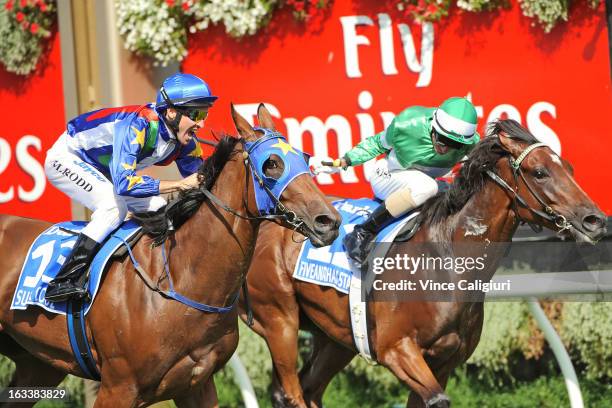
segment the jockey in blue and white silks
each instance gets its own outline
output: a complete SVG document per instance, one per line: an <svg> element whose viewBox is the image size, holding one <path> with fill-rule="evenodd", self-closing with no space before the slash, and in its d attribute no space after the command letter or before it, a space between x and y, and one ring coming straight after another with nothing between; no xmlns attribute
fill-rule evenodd
<svg viewBox="0 0 612 408"><path fill-rule="evenodd" d="M178 73L167 78L160 89L155 104L102 109L80 115L70 121L66 130L48 152L45 164L45 173L52 184L71 198L92 211L91 221L82 231L69 258L64 263L56 278L50 283L45 298L50 301L61 301L73 296L81 296L86 293L82 277L99 246L111 232L120 226L129 211L138 212L156 211L167 203L159 194L189 189L198 185L197 171L202 162L200 145L194 138L196 131L203 127L209 109L217 98L204 81L194 75ZM136 171L155 165L167 165L175 162L184 179L177 181L161 181L146 175L139 175Z"/></svg>
<svg viewBox="0 0 612 408"><path fill-rule="evenodd" d="M196 172L202 162L200 145L192 139L185 145L180 144L167 127L160 120L153 104L138 106L128 106L120 108L103 109L78 116L68 123L65 141L68 148L75 153L84 161L100 172L115 185L117 194L130 197L149 197L159 195L159 181L148 176L138 176L135 171L154 165L167 165L175 161L182 176L186 177Z"/></svg>

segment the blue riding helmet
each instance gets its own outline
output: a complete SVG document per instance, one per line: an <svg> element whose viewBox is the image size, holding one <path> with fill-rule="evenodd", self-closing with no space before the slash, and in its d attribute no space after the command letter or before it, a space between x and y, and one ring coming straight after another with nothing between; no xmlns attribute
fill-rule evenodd
<svg viewBox="0 0 612 408"><path fill-rule="evenodd" d="M212 106L212 105L218 97L213 95L207 83L195 75L177 72L165 79L160 89L157 94L156 103L156 108L161 109L165 109L172 106L178 106L188 108L200 108Z"/></svg>

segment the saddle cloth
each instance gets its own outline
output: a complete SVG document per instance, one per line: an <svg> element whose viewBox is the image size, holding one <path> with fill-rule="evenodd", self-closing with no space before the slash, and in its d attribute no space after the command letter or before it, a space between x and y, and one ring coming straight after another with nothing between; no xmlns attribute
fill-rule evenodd
<svg viewBox="0 0 612 408"><path fill-rule="evenodd" d="M28 251L13 298L10 309L24 310L30 305L40 306L44 309L53 313L66 315L67 302L48 302L44 299L48 284L58 273L61 266L69 255L76 241L78 233L86 226L86 222L72 221L53 225L36 238ZM141 228L135 221L128 220L113 233L105 242L91 263L88 290L91 300L86 306L84 313L88 312L98 291L103 272L112 256L124 242L128 242L137 235Z"/></svg>
<svg viewBox="0 0 612 408"><path fill-rule="evenodd" d="M355 265L346 255L342 241L345 235L351 232L355 225L362 223L367 217L380 203L374 200L366 198L359 199L348 199L336 201L332 203L342 216L342 221L338 238L329 246L317 248L312 245L309 240L305 241L299 254L293 274L295 279L334 288L342 293L349 294L350 281L355 269ZM398 219L383 229L376 238L376 242L392 242L408 221L414 218L419 212L412 212Z"/></svg>

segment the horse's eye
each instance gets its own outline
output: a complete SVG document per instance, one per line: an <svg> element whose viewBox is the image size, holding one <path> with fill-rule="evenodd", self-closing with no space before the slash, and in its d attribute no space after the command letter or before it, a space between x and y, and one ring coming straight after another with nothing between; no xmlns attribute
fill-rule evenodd
<svg viewBox="0 0 612 408"><path fill-rule="evenodd" d="M278 165L275 160L267 159L264 163L263 168L264 166L264 170L269 170L278 168Z"/></svg>
<svg viewBox="0 0 612 408"><path fill-rule="evenodd" d="M533 174L535 178L540 180L545 178L549 176L549 175L546 169L542 168L536 168L533 172Z"/></svg>

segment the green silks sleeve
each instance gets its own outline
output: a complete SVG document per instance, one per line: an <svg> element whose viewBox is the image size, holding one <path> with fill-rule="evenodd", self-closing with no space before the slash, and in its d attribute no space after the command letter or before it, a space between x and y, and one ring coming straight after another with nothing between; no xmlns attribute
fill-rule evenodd
<svg viewBox="0 0 612 408"><path fill-rule="evenodd" d="M385 139L386 130L373 136L367 138L346 153L344 157L348 159L351 166L356 166L366 162L384 153L387 153L390 149L385 146L386 142Z"/></svg>

